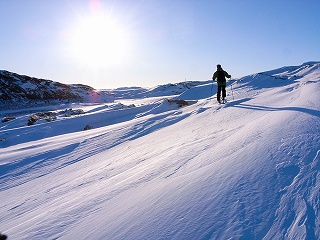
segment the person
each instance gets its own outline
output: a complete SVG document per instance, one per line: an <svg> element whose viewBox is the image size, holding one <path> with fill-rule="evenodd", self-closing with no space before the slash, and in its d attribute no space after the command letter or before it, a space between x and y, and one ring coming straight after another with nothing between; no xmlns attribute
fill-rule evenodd
<svg viewBox="0 0 320 240"><path fill-rule="evenodd" d="M226 77L229 78L231 78L231 74L230 76L226 71L225 72L222 68L220 64L217 65L217 70L213 75L212 80L215 81L213 80L217 79L218 88L217 93L217 100L220 104L221 102L223 103L225 102L226 92ZM222 100L221 97L221 91L222 93Z"/></svg>
<svg viewBox="0 0 320 240"><path fill-rule="evenodd" d="M3 234L0 233L0 240L6 240L7 238L7 236Z"/></svg>

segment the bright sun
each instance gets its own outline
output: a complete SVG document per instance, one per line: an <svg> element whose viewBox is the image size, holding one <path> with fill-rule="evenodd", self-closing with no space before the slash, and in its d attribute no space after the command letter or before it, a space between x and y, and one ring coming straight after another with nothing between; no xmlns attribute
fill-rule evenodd
<svg viewBox="0 0 320 240"><path fill-rule="evenodd" d="M74 31L72 41L72 51L76 58L82 63L89 66L101 67L102 66L110 66L120 64L124 58L127 51L127 37L125 31L113 20L104 15L96 15L82 19Z"/></svg>

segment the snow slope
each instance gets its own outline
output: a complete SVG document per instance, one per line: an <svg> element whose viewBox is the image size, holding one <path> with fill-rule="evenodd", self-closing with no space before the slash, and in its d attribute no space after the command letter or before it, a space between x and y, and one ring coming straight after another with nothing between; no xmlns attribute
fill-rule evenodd
<svg viewBox="0 0 320 240"><path fill-rule="evenodd" d="M29 127L24 125L23 114L14 121L0 124L0 164L0 230L12 239L320 239L320 191L319 158L320 152L320 102L319 98L320 84L320 62L312 62L298 66L286 67L262 73L255 74L231 81L233 87L227 87L229 103L220 106L210 97L211 91L216 92L216 87L209 84L193 87L175 99L198 101L191 106L181 107L164 99L144 100L138 98L136 107L122 107L117 109L114 105L84 105L85 114L68 118L62 117L53 122L42 122ZM91 125L94 129L82 131L85 124Z"/></svg>

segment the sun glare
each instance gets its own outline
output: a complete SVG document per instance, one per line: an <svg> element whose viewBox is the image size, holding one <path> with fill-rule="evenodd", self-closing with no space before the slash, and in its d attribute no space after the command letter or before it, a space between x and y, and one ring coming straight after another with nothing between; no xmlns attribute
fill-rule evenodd
<svg viewBox="0 0 320 240"><path fill-rule="evenodd" d="M72 44L72 50L75 57L82 63L89 66L94 66L99 67L104 66L108 66L120 64L124 58L127 50L127 38L124 29L119 26L115 21L103 15L98 16L94 15L83 19L74 30Z"/></svg>

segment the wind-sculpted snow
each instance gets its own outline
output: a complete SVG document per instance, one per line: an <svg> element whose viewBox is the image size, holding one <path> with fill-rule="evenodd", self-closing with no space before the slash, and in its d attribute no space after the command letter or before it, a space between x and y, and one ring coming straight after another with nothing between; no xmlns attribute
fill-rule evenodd
<svg viewBox="0 0 320 240"><path fill-rule="evenodd" d="M319 162L320 148L320 102L319 98L320 84L319 63L315 62L295 67L287 67L231 80L227 89L229 102L225 105L218 105L209 95L216 92L216 86L208 83L191 88L174 99L192 100L194 104L181 107L173 102L169 103L166 98L130 99L119 99L120 103L97 105L83 105L84 114L74 116L70 118L58 117L56 121L37 123L32 126L24 126L28 115L22 113L12 121L0 123L0 165L0 231L15 239L312 239L320 239L320 217L319 213L320 187ZM83 131L84 125L90 125L94 129Z"/></svg>

